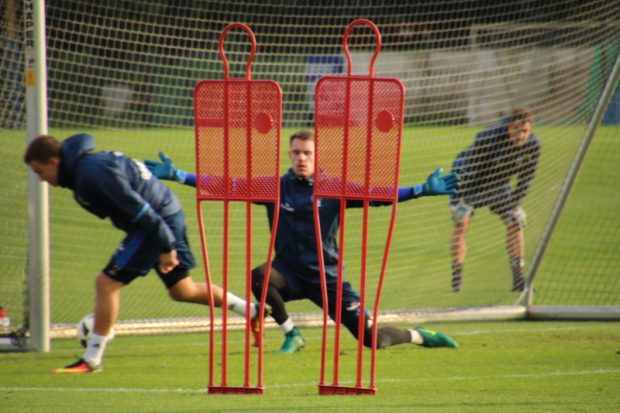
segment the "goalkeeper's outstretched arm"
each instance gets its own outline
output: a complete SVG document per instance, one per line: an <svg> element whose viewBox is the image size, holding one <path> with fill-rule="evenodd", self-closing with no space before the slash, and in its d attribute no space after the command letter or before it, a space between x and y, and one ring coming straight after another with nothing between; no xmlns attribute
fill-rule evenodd
<svg viewBox="0 0 620 413"><path fill-rule="evenodd" d="M185 171L176 167L165 153L159 151L160 162L153 160L145 160L144 163L151 173L158 178L164 180L173 180L186 185L196 187L196 175Z"/></svg>
<svg viewBox="0 0 620 413"><path fill-rule="evenodd" d="M459 174L452 172L442 176L443 168L437 168L427 179L424 183L408 187L400 187L398 191L398 202L402 202L408 200L425 196L446 195L452 195L457 192L460 180ZM173 180L188 186L196 187L196 175L177 168L165 153L161 152L159 154L161 162L150 160L145 160L144 163L151 173L158 178L164 180Z"/></svg>
<svg viewBox="0 0 620 413"><path fill-rule="evenodd" d="M458 190L460 179L459 174L452 172L442 176L443 170L442 168L438 168L431 174L430 174L426 181L423 183L409 187L400 187L398 193L398 202L401 202L424 196L449 195L454 195Z"/></svg>

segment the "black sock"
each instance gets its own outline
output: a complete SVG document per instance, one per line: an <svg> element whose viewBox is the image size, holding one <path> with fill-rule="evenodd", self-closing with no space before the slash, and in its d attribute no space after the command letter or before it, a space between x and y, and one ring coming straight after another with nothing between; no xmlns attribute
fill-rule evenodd
<svg viewBox="0 0 620 413"><path fill-rule="evenodd" d="M452 266L452 282L451 286L453 291L460 291L461 284L462 278L462 273L463 263L453 263Z"/></svg>

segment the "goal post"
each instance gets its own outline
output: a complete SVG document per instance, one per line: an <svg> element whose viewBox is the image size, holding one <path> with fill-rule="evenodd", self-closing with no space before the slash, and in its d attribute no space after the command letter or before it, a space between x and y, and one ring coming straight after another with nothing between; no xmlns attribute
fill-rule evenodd
<svg viewBox="0 0 620 413"><path fill-rule="evenodd" d="M31 350L43 352L50 352L50 304L49 217L48 210L49 206L48 185L40 180L34 173L28 172L28 226L26 235L28 239L28 257L25 269L25 284L23 317L21 326L0 338L0 351L16 351ZM47 83L45 21L45 9L43 0L24 1L23 21L24 27L25 70L24 77L26 107L27 139L26 144L39 135L47 134ZM10 1L11 7L6 8L8 12L14 11L15 3Z"/></svg>
<svg viewBox="0 0 620 413"><path fill-rule="evenodd" d="M156 159L158 151L165 151L180 169L194 169L193 90L199 80L223 78L217 47L219 33L230 22L244 22L254 31L259 47L252 78L277 81L282 87L282 147L296 129L313 129L313 90L320 76L346 74L347 66L341 51L341 31L356 18L372 19L382 33L383 45L375 76L400 79L406 91L400 184L404 186L423 182L437 166L447 171L458 152L472 143L476 134L518 106L526 106L534 115L534 131L541 140L541 162L523 206L527 213L525 271L536 276L528 300L510 291L510 268L505 247L505 226L488 208L478 210L469 230L463 292L450 291L450 239L453 227L446 197L423 198L399 205L380 311L380 322L403 323L423 321L525 318L542 308L566 307L580 313L600 308L615 315L620 304L620 283L617 276L620 223L618 183L620 96L615 66L620 50L620 10L615 2L478 2L400 2L391 0L348 2L328 0L273 3L244 0L171 3L161 0L122 2L47 2L42 17L42 1L6 0L6 11L0 17L0 151L4 164L0 180L4 192L0 210L0 257L5 268L0 285L0 305L10 315L11 328L0 327L0 338L25 329L38 350L45 350L47 319L51 338L73 336L74 324L92 311L92 282L120 241L120 233L81 210L67 190L49 190L49 220L44 219L44 200L33 193L29 201L28 171L21 160L28 136L46 131L61 139L81 131L95 135L99 150L119 150L136 159ZM165 301L158 278L151 274L124 291L122 317L117 329L120 334L174 331L208 331L208 317L203 308ZM37 131L29 131L26 102L30 102L24 76L29 63L23 43L42 35L28 30L27 18L47 22L47 72L33 77L38 82L47 74L47 103L36 111L49 115L34 121ZM196 251L200 244L193 189L170 183L187 213L189 242ZM374 45L372 36L360 36L352 49L353 73L367 69ZM311 302L292 302L289 309L299 325L320 325L321 313ZM242 291L243 256L231 256L231 291ZM49 223L49 257L37 245L47 236L44 222L32 224L40 240L29 241L30 213ZM44 283L27 284L24 275L26 265L40 275L49 269L49 298ZM380 264L381 242L369 241L369 271ZM357 288L357 256L346 257L347 277ZM231 208L231 227L244 227L245 210ZM244 39L230 39L230 54L244 56ZM256 230L257 250L269 241L267 224ZM362 217L353 210L345 225L360 228ZM388 214L378 209L376 227L385 228ZM350 251L361 251L361 238L347 239ZM265 222L264 210L253 208L255 223ZM244 321L230 317L231 328L243 329ZM236 77L244 67L234 62L230 69ZM282 152L281 174L287 170L286 154ZM197 281L205 277L199 268L191 274ZM34 314L50 305L50 314ZM575 180L569 193L565 179ZM244 249L231 244L231 252Z"/></svg>

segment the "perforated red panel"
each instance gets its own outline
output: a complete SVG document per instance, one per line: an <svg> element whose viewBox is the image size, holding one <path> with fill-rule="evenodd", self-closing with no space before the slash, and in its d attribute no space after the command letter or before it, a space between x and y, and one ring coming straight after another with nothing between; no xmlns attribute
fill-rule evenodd
<svg viewBox="0 0 620 413"><path fill-rule="evenodd" d="M197 199L226 200L273 201L278 198L280 133L279 129L281 114L281 89L275 81L235 80L206 80L199 83L194 91L196 146L197 182Z"/></svg>
<svg viewBox="0 0 620 413"><path fill-rule="evenodd" d="M399 80L393 79L347 76L349 77L322 77L317 84L315 114L316 166L318 172L315 181L315 196L334 197L390 201L396 199L399 171L399 165L404 103L404 87Z"/></svg>

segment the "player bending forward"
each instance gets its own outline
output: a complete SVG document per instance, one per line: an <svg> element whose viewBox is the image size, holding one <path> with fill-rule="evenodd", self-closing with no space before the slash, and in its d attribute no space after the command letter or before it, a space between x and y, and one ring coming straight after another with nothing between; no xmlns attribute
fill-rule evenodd
<svg viewBox="0 0 620 413"><path fill-rule="evenodd" d="M525 287L524 272L524 229L527 215L520 205L527 192L534 177L540 155L540 144L536 136L532 131L532 115L524 109L516 109L513 114L477 134L474 143L459 154L453 163L453 170L461 176L462 181L457 194L452 195L450 205L454 226L451 242L452 266L452 289L455 293L461 290L463 264L467 250L466 235L470 221L476 209L488 206L493 213L499 216L506 227L506 245L513 277L512 291L522 291ZM513 176L517 176L517 182L514 191L510 185L510 181Z"/></svg>
<svg viewBox="0 0 620 413"><path fill-rule="evenodd" d="M95 322L92 336L82 358L73 364L51 371L58 374L88 373L101 371L103 353L110 338L110 333L119 313L121 289L138 277L145 276L151 269L155 269L173 300L208 305L209 297L206 283L196 283L189 275L189 270L195 267L195 261L187 241L185 218L180 204L176 197L169 189L150 173L143 163L129 158L118 152L105 152L91 153L95 148L94 139L88 134L78 134L61 142L50 136L39 136L31 142L23 159L42 181L72 190L76 200L83 208L102 219L109 217L115 227L125 232L126 236L96 280ZM230 309L241 315L245 315L246 301L228 292L227 302ZM215 306L221 306L224 294L220 287L212 286L211 291ZM252 304L252 325L258 325L257 306Z"/></svg>
<svg viewBox="0 0 620 413"><path fill-rule="evenodd" d="M293 353L304 347L305 340L286 311L285 302L302 299L309 299L317 305L322 306L319 266L313 214L313 188L315 144L313 134L307 131L301 131L291 135L289 152L292 168L280 178L280 212L275 247L275 254L270 275L266 301L271 307L271 314L285 335L285 340L279 351L283 353ZM322 199L319 212L323 239L323 252L328 292L329 314L335 320L335 296L337 285L338 252L336 239L339 223L340 200L335 199ZM446 334L425 329L421 327L408 330L387 325L378 329L377 347L381 348L404 343L413 343L427 347L458 347L457 342ZM459 178L454 172L441 177L441 169L437 169L424 184L399 188L398 202L429 195L451 194L457 189ZM348 281L342 281L342 324L358 339L359 296ZM163 163L148 160L144 163L157 176L163 179L176 180L187 185L196 186L196 176L176 168L165 154L160 154ZM255 297L260 297L266 268L264 264L252 270L252 287ZM371 346L371 321L367 311L365 318L364 346ZM274 205L265 204L271 227L274 215ZM361 201L348 201L346 207L362 207Z"/></svg>

